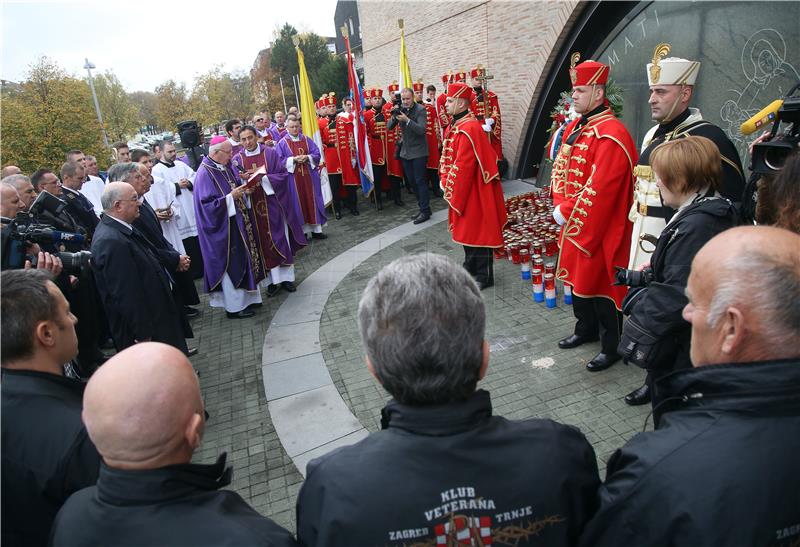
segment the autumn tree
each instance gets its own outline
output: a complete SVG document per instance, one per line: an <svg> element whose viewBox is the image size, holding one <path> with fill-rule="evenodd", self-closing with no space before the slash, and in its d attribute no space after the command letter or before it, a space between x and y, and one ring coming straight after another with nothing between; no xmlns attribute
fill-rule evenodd
<svg viewBox="0 0 800 547"><path fill-rule="evenodd" d="M123 140L136 133L142 124L138 109L132 101L119 80L115 74L109 70L102 74L95 75L94 80L95 89L108 136L111 142Z"/></svg>
<svg viewBox="0 0 800 547"><path fill-rule="evenodd" d="M194 115L189 112L188 95L186 87L183 83L179 84L170 79L158 86L155 90L156 101L155 102L155 115L158 127L167 129L174 130L177 123L186 119Z"/></svg>
<svg viewBox="0 0 800 547"><path fill-rule="evenodd" d="M129 98L131 102L138 110L138 117L143 125L147 126L154 130L159 128L164 129L172 129L170 128L161 128L158 123L157 112L157 97L153 92L141 91L137 91L129 94Z"/></svg>
<svg viewBox="0 0 800 547"><path fill-rule="evenodd" d="M220 66L216 66L196 78L190 101L191 105L190 109L193 116L204 125L211 125L234 118L241 118L250 114L255 107L250 76L240 72L232 73L224 72Z"/></svg>
<svg viewBox="0 0 800 547"><path fill-rule="evenodd" d="M69 75L54 62L46 57L42 57L29 68L26 78L20 85L20 89L13 93L3 93L2 98L0 128L2 135L2 148L0 152L4 162L18 165L26 174L42 167L58 169L65 159L64 154L71 149L78 149L97 157L101 168L107 167L110 157L109 151L104 147L101 128L97 119L89 86L85 81Z"/></svg>
<svg viewBox="0 0 800 547"><path fill-rule="evenodd" d="M305 65L308 73L313 95L315 99L324 93L334 91L338 98L348 94L348 86L346 61L341 57L333 55L327 48L326 39L314 33L307 33L299 34L292 25L286 24L278 30L270 51L270 64L276 79L279 75L283 80L288 103L294 104L295 101L291 78L299 73L297 57L293 40L296 35L299 39L299 46L303 52Z"/></svg>

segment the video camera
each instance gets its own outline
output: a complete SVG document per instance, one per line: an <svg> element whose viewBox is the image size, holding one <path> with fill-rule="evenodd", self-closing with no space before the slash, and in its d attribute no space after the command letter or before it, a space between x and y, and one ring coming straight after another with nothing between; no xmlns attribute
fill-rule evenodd
<svg viewBox="0 0 800 547"><path fill-rule="evenodd" d="M800 96L793 96L800 87L799 81L783 99L783 103L777 112L769 137L765 141L754 145L752 156L752 172L759 174L774 174L781 170L786 159L791 152L797 148L800 141ZM777 134L781 123L791 124L783 133Z"/></svg>
<svg viewBox="0 0 800 547"><path fill-rule="evenodd" d="M29 212L20 211L15 218L3 226L3 244L2 269L19 269L24 267L26 260L30 260L34 267L37 261L37 257L28 255L28 248L35 243L51 248L64 243L82 244L85 240L85 236L81 234L60 231L49 225L35 222L34 216L44 211L48 211L58 215L66 207L66 203L46 191L42 191L31 205ZM91 256L89 251L73 252L57 252L56 254L62 261L64 271L68 274L78 274L88 266Z"/></svg>
<svg viewBox="0 0 800 547"><path fill-rule="evenodd" d="M753 146L750 168L752 172L745 187L740 210L743 222L747 224L756 220L759 189L768 187L770 179L780 172L788 156L797 149L800 142L800 96L793 96L800 88L799 81L789 92L783 100L775 101L742 125L742 134L750 134L773 120L771 131L764 141ZM781 123L790 124L782 133L778 133Z"/></svg>

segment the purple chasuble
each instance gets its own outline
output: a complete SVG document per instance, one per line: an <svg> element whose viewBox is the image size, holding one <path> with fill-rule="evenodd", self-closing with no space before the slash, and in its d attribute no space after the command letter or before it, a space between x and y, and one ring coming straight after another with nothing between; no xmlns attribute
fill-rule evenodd
<svg viewBox="0 0 800 547"><path fill-rule="evenodd" d="M233 172L237 174L242 171L253 171L265 164L268 180L274 191L275 195L267 195L260 183L251 194L257 202L261 202L262 194L266 199L266 210L256 207L255 215L267 220L269 229L266 234L262 229L259 233L261 247L267 249L274 247L284 258L279 264L272 265L266 264L270 268L279 265L289 265L294 263L294 255L308 243L302 229L303 221L296 191L289 183L289 177L285 165L285 160L274 148L259 144L259 155L249 156L243 151L232 159ZM284 227L288 227L288 239Z"/></svg>
<svg viewBox="0 0 800 547"><path fill-rule="evenodd" d="M277 148L285 166L287 158L299 155L309 155L313 160L315 167L311 168L309 163L299 164L295 163L294 173L289 173L290 184L294 187L298 197L304 222L308 224L315 224L324 225L327 221L323 200L319 173L320 151L316 144L302 134L298 142L292 141L291 136L287 135L280 142Z"/></svg>
<svg viewBox="0 0 800 547"><path fill-rule="evenodd" d="M194 203L199 241L202 253L204 268L204 287L206 292L221 290L221 281L227 272L235 288L255 290L258 282L264 279L266 275L262 268L252 224L252 219L243 199L235 200L237 211L235 216L229 218L226 197L238 184L238 178L227 164L221 170L211 159L204 157L198 170L194 183Z"/></svg>

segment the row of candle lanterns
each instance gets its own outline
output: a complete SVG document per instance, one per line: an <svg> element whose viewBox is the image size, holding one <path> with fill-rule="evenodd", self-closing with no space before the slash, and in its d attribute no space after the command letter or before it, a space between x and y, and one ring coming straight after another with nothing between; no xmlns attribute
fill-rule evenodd
<svg viewBox="0 0 800 547"><path fill-rule="evenodd" d="M515 264L519 264L521 269L521 279L532 282L532 297L535 302L544 302L548 308L555 308L557 297L555 278L558 249L557 239L560 228L553 218L553 203L549 193L549 188L545 187L537 191L515 196L505 200L508 222L503 234L504 246L495 250L495 258L501 260L505 258ZM564 284L564 304L572 304L571 286Z"/></svg>

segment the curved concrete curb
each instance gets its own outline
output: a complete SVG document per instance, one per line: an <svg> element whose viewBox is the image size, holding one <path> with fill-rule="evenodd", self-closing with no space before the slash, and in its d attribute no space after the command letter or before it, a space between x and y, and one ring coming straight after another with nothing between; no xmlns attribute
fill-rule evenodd
<svg viewBox="0 0 800 547"><path fill-rule="evenodd" d="M281 305L272 320L265 336L262 358L262 374L269 412L277 434L284 448L304 477L308 461L338 447L354 443L367 436L368 432L349 409L333 383L322 355L319 336L321 316L328 299L338 284L352 271L368 258L394 243L445 220L448 214L446 209L431 215L432 222L415 225L411 222L398 226L355 246L334 258L314 272L299 285L297 291ZM503 186L506 196L531 191L531 185L521 181L506 181Z"/></svg>

